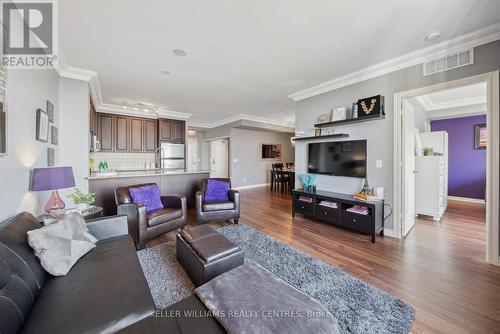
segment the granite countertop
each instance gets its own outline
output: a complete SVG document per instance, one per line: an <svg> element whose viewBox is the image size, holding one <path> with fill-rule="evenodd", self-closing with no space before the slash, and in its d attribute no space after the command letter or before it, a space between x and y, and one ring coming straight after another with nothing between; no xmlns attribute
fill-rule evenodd
<svg viewBox="0 0 500 334"><path fill-rule="evenodd" d="M114 173L107 173L103 175L93 174L87 178L90 180L109 179L116 178L139 177L158 176L181 175L197 174L201 174L209 173L211 172L207 170L186 171L180 170L182 171L172 171L150 170L138 170L136 171L118 171Z"/></svg>

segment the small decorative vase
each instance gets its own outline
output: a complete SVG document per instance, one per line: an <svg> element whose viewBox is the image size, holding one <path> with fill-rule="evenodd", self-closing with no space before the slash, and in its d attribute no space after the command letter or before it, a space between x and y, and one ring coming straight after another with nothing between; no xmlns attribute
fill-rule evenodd
<svg viewBox="0 0 500 334"><path fill-rule="evenodd" d="M85 203L80 203L78 204L77 205L77 209L82 210L84 210L88 208L89 206L89 204Z"/></svg>
<svg viewBox="0 0 500 334"><path fill-rule="evenodd" d="M62 199L61 199L57 190L54 190L51 194L51 195L49 199L44 208L46 213L50 214L52 211L56 210L60 210L65 208L65 204Z"/></svg>

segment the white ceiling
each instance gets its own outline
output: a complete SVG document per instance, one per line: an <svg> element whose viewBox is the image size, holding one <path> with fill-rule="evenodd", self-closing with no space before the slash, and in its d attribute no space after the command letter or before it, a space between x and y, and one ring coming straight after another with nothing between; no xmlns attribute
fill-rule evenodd
<svg viewBox="0 0 500 334"><path fill-rule="evenodd" d="M487 91L486 83L482 83L478 84L449 89L435 92L425 95L419 97L419 100L426 110L430 111L455 107L467 106L486 103Z"/></svg>
<svg viewBox="0 0 500 334"><path fill-rule="evenodd" d="M469 85L456 88L443 90L416 97L410 100L421 105L428 113L428 117L431 119L460 117L483 114L486 114L487 87L486 83L478 83L480 84Z"/></svg>
<svg viewBox="0 0 500 334"><path fill-rule="evenodd" d="M239 114L246 114L281 121L293 121L293 102L286 96L294 92L477 29L500 21L500 1L473 0L455 1L408 1L404 0L382 1L259 1L235 2L141 1L65 0L60 2L60 21L61 49L67 65L98 72L103 102L121 105L125 101L143 102L157 105L165 109L193 114L192 122L211 123ZM424 35L435 30L443 31L441 38L430 43L424 41ZM188 55L182 58L172 55L172 49L184 49ZM167 69L172 74L164 75L161 69Z"/></svg>

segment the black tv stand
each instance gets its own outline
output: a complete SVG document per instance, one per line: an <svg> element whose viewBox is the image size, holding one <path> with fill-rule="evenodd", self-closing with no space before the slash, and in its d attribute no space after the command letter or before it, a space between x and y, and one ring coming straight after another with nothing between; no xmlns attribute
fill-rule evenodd
<svg viewBox="0 0 500 334"><path fill-rule="evenodd" d="M292 216L294 217L296 212L302 214L306 217L310 218L366 234L371 235L371 242L375 243L375 234L383 235L384 229L384 219L383 214L384 204L384 200L372 201L364 201L355 199L352 195L343 194L319 190L315 192L304 191L302 188L293 190L292 199ZM369 210L367 215L350 212L345 210L355 205L364 206ZM319 204L324 201L336 203L337 208L333 208Z"/></svg>

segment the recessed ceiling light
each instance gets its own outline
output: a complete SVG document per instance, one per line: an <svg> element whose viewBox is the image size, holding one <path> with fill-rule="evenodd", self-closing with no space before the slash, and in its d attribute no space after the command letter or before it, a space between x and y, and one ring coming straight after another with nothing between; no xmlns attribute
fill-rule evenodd
<svg viewBox="0 0 500 334"><path fill-rule="evenodd" d="M177 56L182 57L186 56L187 52L181 49L174 49L172 52L173 54Z"/></svg>
<svg viewBox="0 0 500 334"><path fill-rule="evenodd" d="M434 40L440 37L441 36L441 32L439 31L432 31L426 35L424 39L426 42Z"/></svg>
<svg viewBox="0 0 500 334"><path fill-rule="evenodd" d="M167 75L171 73L170 71L166 69L162 69L161 71L162 73Z"/></svg>

